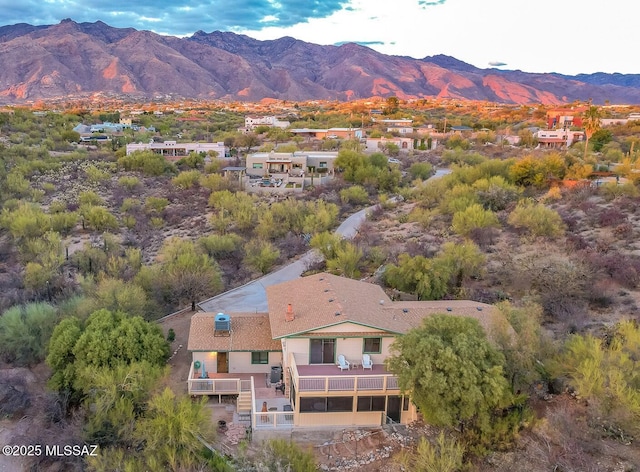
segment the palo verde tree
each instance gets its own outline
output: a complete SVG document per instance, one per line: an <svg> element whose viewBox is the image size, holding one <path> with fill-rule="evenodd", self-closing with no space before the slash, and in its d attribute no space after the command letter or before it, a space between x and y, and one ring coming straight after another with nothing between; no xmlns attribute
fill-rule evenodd
<svg viewBox="0 0 640 472"><path fill-rule="evenodd" d="M387 360L387 367L398 376L400 388L411 395L414 402L428 423L440 426L471 426L489 429L492 411L508 406L512 398L508 382L504 376L504 357L488 340L479 322L475 319L441 314L426 318L420 327L411 330L396 340L391 347L392 354Z"/></svg>
<svg viewBox="0 0 640 472"><path fill-rule="evenodd" d="M138 316L131 316L122 312L112 312L103 308L91 314L85 322L75 317L70 317L61 321L54 330L49 343L49 351L46 360L53 372L50 383L55 390L82 396L86 391L80 374L87 368L114 367L121 364L127 365L137 362L146 361L153 365L163 365L170 349L158 324L150 323Z"/></svg>

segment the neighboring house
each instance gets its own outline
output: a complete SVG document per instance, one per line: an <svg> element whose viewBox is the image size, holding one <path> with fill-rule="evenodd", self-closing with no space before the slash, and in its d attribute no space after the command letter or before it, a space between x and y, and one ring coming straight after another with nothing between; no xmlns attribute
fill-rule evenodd
<svg viewBox="0 0 640 472"><path fill-rule="evenodd" d="M393 127L412 128L413 119L384 119L378 120L374 118L372 121L376 123L380 123L389 127Z"/></svg>
<svg viewBox="0 0 640 472"><path fill-rule="evenodd" d="M324 427L375 426L387 423L408 423L418 418L415 407L399 389L397 376L386 370L385 361L395 338L420 325L425 317L440 313L476 318L488 333L498 313L493 306L471 301L392 301L380 286L325 273L321 273L267 287L268 314L230 314L230 333L216 336L215 317L227 315L199 314L193 316L188 345L193 357L189 377L189 393L193 395L237 394L251 397L253 428L283 427L310 428ZM283 379L278 382L290 404L281 412L260 412L256 406L263 403L256 395L255 385L260 385L265 377L273 382L280 380L280 371ZM362 365L365 353L374 364L365 370ZM342 369L336 364L342 359L346 361Z"/></svg>
<svg viewBox="0 0 640 472"><path fill-rule="evenodd" d="M248 175L259 177L276 174L282 174L300 176L313 170L326 169L325 173L333 172L334 162L338 155L338 152L329 152L297 151L293 153L284 153L272 151L268 153L264 152L253 153L247 156L246 166Z"/></svg>
<svg viewBox="0 0 640 472"><path fill-rule="evenodd" d="M411 127L392 126L387 128L387 132L391 133L406 134L410 134L414 132L414 129Z"/></svg>
<svg viewBox="0 0 640 472"><path fill-rule="evenodd" d="M584 139L584 135L583 131L575 131L560 129L555 130L538 130L535 134L539 144L541 147L556 148L569 147L575 142L580 141Z"/></svg>
<svg viewBox="0 0 640 472"><path fill-rule="evenodd" d="M363 135L361 128L338 128L320 129L300 128L290 130L295 136L299 136L308 139L361 139Z"/></svg>
<svg viewBox="0 0 640 472"><path fill-rule="evenodd" d="M249 131L253 131L256 127L261 126L277 127L278 128L284 129L290 126L290 121L280 121L277 117L273 116L245 116L245 125L243 131L247 132Z"/></svg>
<svg viewBox="0 0 640 472"><path fill-rule="evenodd" d="M126 155L130 155L132 152L150 150L156 153L164 156L169 160L178 160L189 155L191 152L200 153L207 153L211 151L216 152L218 157L222 158L225 157L226 149L223 142L211 143L179 143L175 141L167 141L160 143L153 142L147 143L137 143L127 144L126 149Z"/></svg>
<svg viewBox="0 0 640 472"><path fill-rule="evenodd" d="M388 144L392 144L397 145L399 149L404 150L412 150L414 147L414 138L396 137L390 138L366 138L366 151L382 151Z"/></svg>
<svg viewBox="0 0 640 472"><path fill-rule="evenodd" d="M557 108L548 110L546 114L548 129L556 129L560 128L567 129L571 127L582 127L582 121L580 115L587 110L587 107L578 107L576 108Z"/></svg>
<svg viewBox="0 0 640 472"><path fill-rule="evenodd" d="M450 130L453 134L470 134L473 132L473 128L466 126L452 126L451 125Z"/></svg>

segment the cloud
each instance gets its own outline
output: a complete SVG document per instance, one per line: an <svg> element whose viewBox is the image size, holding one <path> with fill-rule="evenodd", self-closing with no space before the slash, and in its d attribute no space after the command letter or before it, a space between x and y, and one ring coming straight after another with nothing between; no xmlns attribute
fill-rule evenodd
<svg viewBox="0 0 640 472"><path fill-rule="evenodd" d="M488 64L493 67L499 67L506 66L507 64L507 63L499 61L490 61Z"/></svg>
<svg viewBox="0 0 640 472"><path fill-rule="evenodd" d="M339 46L350 43L354 43L360 45L369 47L372 46L384 46L386 43L383 41L342 41L334 43L335 46Z"/></svg>
<svg viewBox="0 0 640 472"><path fill-rule="evenodd" d="M127 0L96 0L89 2L82 0L22 0L18 2L11 0L0 0L0 25L8 25L18 23L28 23L36 25L55 24L66 17L78 22L94 22L100 20L116 27L133 27L137 29L146 29L176 35L188 35L198 30L209 31L219 30L229 31L258 30L267 26L287 27L306 22L311 19L325 18L347 7L351 0L309 0L302 2L295 0L138 0L134 2Z"/></svg>
<svg viewBox="0 0 640 472"><path fill-rule="evenodd" d="M447 0L419 0L417 4L423 7L440 5L444 4Z"/></svg>

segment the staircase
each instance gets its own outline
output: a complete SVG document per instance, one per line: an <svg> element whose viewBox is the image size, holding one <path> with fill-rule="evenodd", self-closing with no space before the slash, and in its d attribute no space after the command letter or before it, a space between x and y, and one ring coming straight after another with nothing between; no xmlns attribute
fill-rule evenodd
<svg viewBox="0 0 640 472"><path fill-rule="evenodd" d="M251 416L252 406L252 398L251 391L241 391L237 399L236 410L240 419L246 419L250 420Z"/></svg>

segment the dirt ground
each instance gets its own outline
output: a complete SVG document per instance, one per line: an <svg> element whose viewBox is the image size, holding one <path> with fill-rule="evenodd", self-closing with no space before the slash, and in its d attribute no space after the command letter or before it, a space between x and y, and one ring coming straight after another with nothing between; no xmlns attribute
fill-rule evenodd
<svg viewBox="0 0 640 472"><path fill-rule="evenodd" d="M166 338L169 329L173 329L175 333L175 339L171 344L171 357L168 363L171 367L171 373L168 382L168 386L177 394L186 394L188 390L187 385L188 376L191 363L191 356L187 350L187 346L191 317L195 312L188 310L184 310L159 321Z"/></svg>

